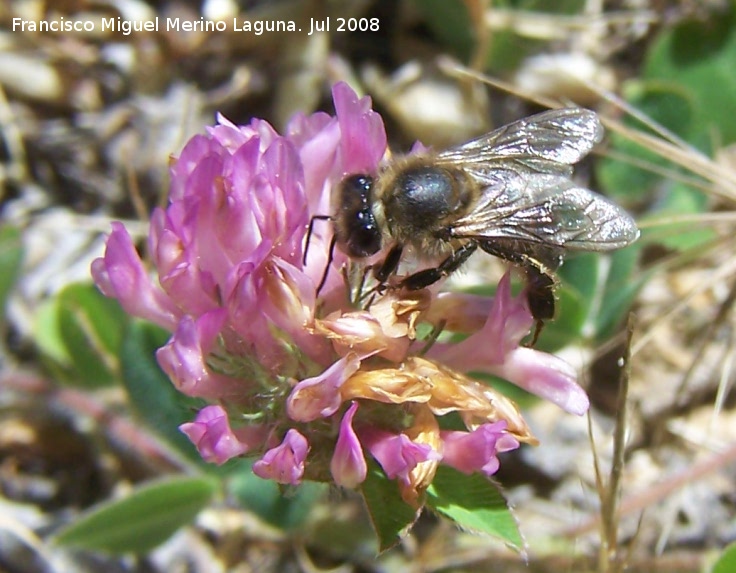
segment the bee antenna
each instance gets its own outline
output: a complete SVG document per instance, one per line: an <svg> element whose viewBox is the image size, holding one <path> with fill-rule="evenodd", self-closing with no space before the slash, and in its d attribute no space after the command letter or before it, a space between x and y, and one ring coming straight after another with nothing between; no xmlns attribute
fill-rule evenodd
<svg viewBox="0 0 736 573"><path fill-rule="evenodd" d="M313 215L310 220L306 237L303 258L302 263L305 267L307 260L307 256L310 242L313 231L314 225L315 220L332 220L332 217L328 215ZM330 263L332 259L332 248L334 247L334 243L330 248Z"/></svg>

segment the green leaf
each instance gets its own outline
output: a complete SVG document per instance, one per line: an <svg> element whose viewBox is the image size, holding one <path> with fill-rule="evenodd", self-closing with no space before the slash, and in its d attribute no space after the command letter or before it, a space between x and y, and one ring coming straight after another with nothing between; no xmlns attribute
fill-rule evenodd
<svg viewBox="0 0 736 573"><path fill-rule="evenodd" d="M92 284L77 284L66 287L59 295L59 321L60 333L72 360L72 365L78 384L90 387L111 384L117 381L117 364L115 357L120 345L122 331L127 319L117 302L104 296Z"/></svg>
<svg viewBox="0 0 736 573"><path fill-rule="evenodd" d="M558 275L568 285L573 288L578 298L589 303L595 296L600 284L599 275L600 256L594 253L582 253L568 258L559 270Z"/></svg>
<svg viewBox="0 0 736 573"><path fill-rule="evenodd" d="M20 230L15 227L8 225L0 225L0 323L4 323L5 319L5 311L8 297L20 274L23 258L23 250Z"/></svg>
<svg viewBox="0 0 736 573"><path fill-rule="evenodd" d="M733 72L736 59L736 9L732 3L726 9L712 12L710 18L685 21L675 26L663 28L646 54L641 79L628 83L624 94L630 103L706 154L715 148L736 142L736 114L723 113L736 102L736 76ZM625 192L633 198L637 196L648 199L655 193L648 212L658 218L668 214L690 214L704 212L708 207L707 198L701 191L670 179L612 159L599 162L597 174L604 189L611 194ZM681 225L677 227L659 227L647 233L649 242L658 242L671 249L690 250L711 239L713 235L709 230L695 230ZM671 170L687 172L684 168L668 164L667 160L645 149L636 150L636 145L613 136L613 149Z"/></svg>
<svg viewBox="0 0 736 573"><path fill-rule="evenodd" d="M525 59L532 56L536 53L542 51L546 43L521 36L510 30L503 29L493 31L490 39L488 51L485 58L485 71L496 74L507 74L516 70L520 67Z"/></svg>
<svg viewBox="0 0 736 573"><path fill-rule="evenodd" d="M556 289L555 319L546 321L545 322L535 348L548 352L554 352L568 345L580 341L582 325L586 316L584 303L574 289L563 283ZM534 324L532 328L537 328Z"/></svg>
<svg viewBox="0 0 736 573"><path fill-rule="evenodd" d="M583 331L596 291L599 287L598 266L598 257L593 254L580 254L567 260L558 273L560 284L556 292L556 310L555 319L546 323L536 347L542 350L553 352L563 347L580 340L583 336Z"/></svg>
<svg viewBox="0 0 736 573"><path fill-rule="evenodd" d="M733 70L736 59L736 9L732 3L728 3L725 10L713 11L710 18L685 21L674 27L664 28L652 44L645 58L642 75L645 80L664 80L677 85L687 92L695 105L697 127L721 144L726 145L736 141L736 114L723 112L733 109L733 103L736 99L736 75Z"/></svg>
<svg viewBox="0 0 736 573"><path fill-rule="evenodd" d="M488 51L485 58L486 66L486 71L499 74L506 74L518 70L526 59L536 54L549 52L549 41L532 38L531 34L517 33L512 27L505 29L495 29L491 31ZM550 15L550 22L555 15L573 15L581 13L585 4L584 0L560 0L553 2L546 0L525 0L519 1L499 0L493 3L496 8L506 8L520 12L525 11L530 12L538 17L545 13Z"/></svg>
<svg viewBox="0 0 736 573"><path fill-rule="evenodd" d="M516 523L503 497L498 489L489 479L479 474L466 475L446 466L439 466L433 481L427 492L427 506L452 520L460 527L474 532L487 534L499 538L517 550L521 550L523 542Z"/></svg>
<svg viewBox="0 0 736 573"><path fill-rule="evenodd" d="M585 331L591 319L594 304L602 287L601 282L601 270L602 260L599 255L592 253L581 253L569 258L560 269L558 273L560 285L556 293L556 315L554 320L546 323L536 347L542 350L553 352L590 335Z"/></svg>
<svg viewBox="0 0 736 573"><path fill-rule="evenodd" d="M55 297L42 306L38 313L35 326L36 342L47 365L63 382L86 388L95 388L119 382L119 366L117 358L127 317L117 302L104 296L91 284L73 284L66 287Z"/></svg>
<svg viewBox="0 0 736 573"><path fill-rule="evenodd" d="M217 489L215 481L203 478L175 477L138 487L125 498L108 502L92 508L55 536L55 543L116 554L129 553L143 554L149 551L166 540L181 527L192 521L201 510L209 504Z"/></svg>
<svg viewBox="0 0 736 573"><path fill-rule="evenodd" d="M731 573L736 571L736 543L732 543L726 547L716 563L714 565L710 573Z"/></svg>
<svg viewBox="0 0 736 573"><path fill-rule="evenodd" d="M563 341L571 342L575 340L585 339L600 343L615 333L615 329L621 324L637 293L649 275L634 276L641 247L638 243L606 255L591 253L581 254L572 258L561 267L559 275L563 282L562 292L572 293L566 298L561 296L559 307L559 322L566 327L561 337ZM556 320L552 324L551 330L553 335L559 327ZM547 346L541 347L546 350L556 350ZM573 315L572 321L567 315Z"/></svg>
<svg viewBox="0 0 736 573"><path fill-rule="evenodd" d="M323 497L328 487L324 484L308 481L291 490L286 491L273 481L260 478L251 472L252 460L239 460L229 468L228 491L236 497L244 508L254 513L266 522L286 531L292 531L297 529L305 523L316 501Z"/></svg>
<svg viewBox="0 0 736 573"><path fill-rule="evenodd" d="M612 153L634 159L636 163L611 157L605 157L596 162L596 178L606 194L623 201L638 202L647 199L655 187L662 184L663 176L643 166L648 164L654 168L666 168L674 172L683 171L660 155L620 135L613 133L610 137ZM644 82L637 80L628 83L625 92L627 101L634 107L681 138L689 141L694 137L696 112L694 108L695 104L687 90L675 84L659 81ZM648 131L642 124L630 117L624 123L637 129ZM663 188L659 193L667 191Z"/></svg>
<svg viewBox="0 0 736 573"><path fill-rule="evenodd" d="M597 343L601 343L611 337L623 322L637 294L649 277L651 273L642 273L636 277L635 273L642 244L638 243L610 254L608 259L609 265L599 306L595 315L591 317L592 327L592 338Z"/></svg>
<svg viewBox="0 0 736 573"><path fill-rule="evenodd" d="M372 525L378 537L380 552L388 550L399 542L416 521L419 515L419 511L406 504L401 497L396 480L390 480L375 463L369 462L369 469L367 477L362 485L361 490Z"/></svg>
<svg viewBox="0 0 736 573"><path fill-rule="evenodd" d="M44 362L56 373L58 378L64 380L68 374L72 361L60 332L58 297L44 301L40 306L36 313L34 325L35 341ZM63 370L65 375L61 376L57 370Z"/></svg>
<svg viewBox="0 0 736 573"><path fill-rule="evenodd" d="M415 0L414 5L435 37L439 39L454 55L463 61L468 62L476 46L475 29L467 8L467 3L460 0ZM497 73L513 71L519 67L525 58L546 49L550 43L519 34L511 29L498 29L492 31L485 60L485 70ZM567 0L551 3L540 0L527 1L520 3L500 0L494 4L496 7L530 11L535 13L546 12L558 14L574 14L580 12L583 4L580 0Z"/></svg>
<svg viewBox="0 0 736 573"><path fill-rule="evenodd" d="M73 284L65 288L59 295L62 307L70 311L75 310L84 317L93 333L96 344L109 353L115 353L119 352L122 336L127 319L127 315L116 300L105 297L93 284Z"/></svg>
<svg viewBox="0 0 736 573"><path fill-rule="evenodd" d="M434 35L453 52L455 56L464 61L468 60L472 52L475 40L472 34L472 27L465 3L460 0L418 0L413 3Z"/></svg>
<svg viewBox="0 0 736 573"><path fill-rule="evenodd" d="M192 420L195 412L203 406L203 402L180 393L159 366L155 357L156 350L165 344L170 336L168 332L150 323L138 320L131 321L123 339L120 355L122 378L133 408L145 423L190 459L201 462L201 458L192 444L178 429L179 425Z"/></svg>
<svg viewBox="0 0 736 573"><path fill-rule="evenodd" d="M586 5L585 0L559 0L555 2L549 2L549 0L506 0L503 4L510 8L515 8L536 13L547 13L551 15L557 14L564 15L572 15L581 13Z"/></svg>
<svg viewBox="0 0 736 573"><path fill-rule="evenodd" d="M643 234L646 240L659 243L670 249L682 251L695 248L706 243L715 238L716 234L711 228L694 228L689 224L678 223L670 225L659 225L648 230ZM703 193L680 183L675 183L668 186L668 192L653 209L653 215L660 220L668 216L685 215L704 212L707 207L707 199Z"/></svg>

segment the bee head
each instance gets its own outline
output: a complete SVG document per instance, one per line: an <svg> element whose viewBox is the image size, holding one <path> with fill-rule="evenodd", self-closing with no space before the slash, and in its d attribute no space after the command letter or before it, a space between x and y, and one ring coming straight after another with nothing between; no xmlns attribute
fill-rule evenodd
<svg viewBox="0 0 736 573"><path fill-rule="evenodd" d="M337 205L336 213L334 217L336 241L340 249L351 258L364 258L374 254L380 250L382 245L382 233L377 223L372 209L373 203L373 178L367 175L358 174L346 177L338 187Z"/></svg>

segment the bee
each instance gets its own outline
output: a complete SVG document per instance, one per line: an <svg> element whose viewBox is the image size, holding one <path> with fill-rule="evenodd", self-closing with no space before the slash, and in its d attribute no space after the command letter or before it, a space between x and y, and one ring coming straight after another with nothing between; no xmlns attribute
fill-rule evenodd
<svg viewBox="0 0 736 573"><path fill-rule="evenodd" d="M396 159L381 167L377 174L352 174L343 179L333 198L335 205L333 243L351 259L364 259L388 248L386 257L374 270L375 279L383 286L395 273L408 247L420 259L441 260L438 265L402 277L390 288L422 289L453 273L478 249L519 266L526 273L529 308L539 330L543 322L554 317L556 279L554 275L567 251L608 251L625 247L637 239L640 233L632 217L612 201L571 181L573 167L603 138L603 128L595 112L580 108L566 108L540 113L502 127L468 142L441 152L425 151Z"/></svg>

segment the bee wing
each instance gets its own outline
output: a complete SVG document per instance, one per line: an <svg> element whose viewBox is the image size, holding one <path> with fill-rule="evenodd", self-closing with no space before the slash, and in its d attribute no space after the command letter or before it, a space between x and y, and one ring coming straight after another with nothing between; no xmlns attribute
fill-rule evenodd
<svg viewBox="0 0 736 573"><path fill-rule="evenodd" d="M564 108L543 112L517 121L463 144L438 153L437 162L469 167L503 161L507 162L512 161L519 167L526 171L551 172L570 174L572 170L569 166L581 160L603 138L603 128L596 114L589 110L581 108Z"/></svg>
<svg viewBox="0 0 736 573"><path fill-rule="evenodd" d="M554 173L520 173L516 170L499 168L485 178L486 184L480 198L470 213L454 223L451 228L451 236L457 238L472 238L478 240L512 240L526 243L573 250L604 251L621 248L635 241L640 234L633 219L623 209L599 194L578 186L565 176Z"/></svg>

